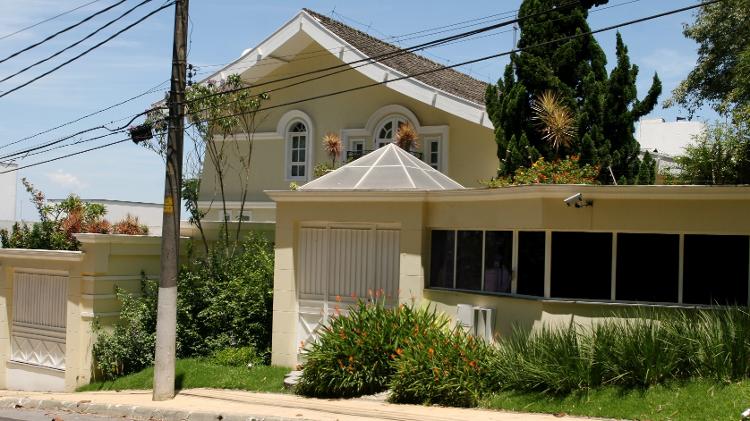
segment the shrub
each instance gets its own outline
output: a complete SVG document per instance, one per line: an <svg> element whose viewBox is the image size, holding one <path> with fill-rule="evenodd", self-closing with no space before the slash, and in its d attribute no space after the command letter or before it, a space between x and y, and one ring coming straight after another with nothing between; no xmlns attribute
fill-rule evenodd
<svg viewBox="0 0 750 421"><path fill-rule="evenodd" d="M353 397L381 392L387 389L395 370L391 362L406 351L409 339L433 329L440 329L446 324L446 320L426 308L415 308L403 305L392 309L385 307L384 301L378 297L374 302L360 301L350 309L347 315L334 317L329 325L323 329L317 341L313 342L304 350L306 359L303 374L295 390L298 394L320 397Z"/></svg>
<svg viewBox="0 0 750 421"><path fill-rule="evenodd" d="M414 335L411 341L409 339L402 355L394 360L395 373L390 384L392 393L390 397L391 401L399 403L432 404L466 407L476 406L483 394L492 389L493 377L490 364L493 347L482 339L475 339L460 328L449 330L442 328L427 328Z"/></svg>
<svg viewBox="0 0 750 421"><path fill-rule="evenodd" d="M565 159L548 162L544 158L540 158L529 167L519 167L512 176L495 178L482 182L490 188L506 187L512 185L541 184L598 184L597 178L601 169L597 166L593 166L588 164L581 166L577 155Z"/></svg>
<svg viewBox="0 0 750 421"><path fill-rule="evenodd" d="M225 248L215 248L205 257L195 259L190 265L183 267L178 278L177 319L177 357L212 356L228 364L232 361L244 360L251 350L258 357L251 360L267 362L270 356L273 279L273 247L262 235L251 235L235 252ZM153 363L156 313L157 282L143 278L141 282L141 295L134 295L118 289L117 295L122 307L120 317L111 332L96 327L98 335L93 352L97 367L106 379L137 371ZM228 348L241 348L233 352Z"/></svg>
<svg viewBox="0 0 750 421"><path fill-rule="evenodd" d="M716 308L696 310L675 309L643 310L612 315L619 318L607 320L590 326L583 326L572 323L568 327L555 329L543 328L533 334L519 329L500 342L491 364L500 388L517 391L540 391L559 395L611 385L627 388L646 388L653 385L699 378L705 378L725 383L750 378L750 316L746 308Z"/></svg>
<svg viewBox="0 0 750 421"><path fill-rule="evenodd" d="M93 323L93 330L96 337L96 341L93 346L93 355L96 367L104 379L109 379L140 370L153 364L155 341L156 313L158 290L158 282L143 277L141 283L141 295L135 295L118 288L115 293L121 303L120 318L111 331L102 329L98 319Z"/></svg>
<svg viewBox="0 0 750 421"><path fill-rule="evenodd" d="M111 226L111 232L114 234L139 235L147 235L149 231L147 225L141 224L138 217L133 215L127 214L125 218Z"/></svg>

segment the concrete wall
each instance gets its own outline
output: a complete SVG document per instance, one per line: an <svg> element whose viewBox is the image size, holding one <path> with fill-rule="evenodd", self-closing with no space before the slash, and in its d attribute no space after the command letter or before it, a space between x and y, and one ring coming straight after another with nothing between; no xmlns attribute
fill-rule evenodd
<svg viewBox="0 0 750 421"><path fill-rule="evenodd" d="M496 309L494 331L500 335L508 335L515 324L531 328L568 323L572 320L583 323L609 316L615 310L633 304L604 300L596 302L538 297L433 289L428 288L430 250L429 235L431 229L581 231L692 234L750 234L750 187L660 186L626 187L606 186L527 186L492 190L473 190L442 192L319 192L307 191L270 193L277 203L276 248L273 341L273 364L292 366L297 364L297 346L295 332L299 308L296 292L296 271L299 227L311 224L392 224L400 228L400 302L414 298L419 302L430 304L455 319L457 303ZM579 192L594 205L582 208L567 207L562 200ZM586 261L582 257L581 264L585 271Z"/></svg>
<svg viewBox="0 0 750 421"><path fill-rule="evenodd" d="M119 315L119 304L114 293L116 286L132 292L139 292L141 272L150 278L158 278L160 263L160 237L90 234L78 234L78 238L81 243L81 251L74 252L41 250L0 249L0 388L12 388L35 390L58 390L73 391L76 387L89 383L93 374L91 355L94 338L91 332L91 323L97 316L104 326L113 323ZM10 360L11 323L13 311L13 295L14 273L20 270L65 275L68 280L65 355L65 370L58 370L15 363ZM23 381L19 383L18 376L22 376Z"/></svg>

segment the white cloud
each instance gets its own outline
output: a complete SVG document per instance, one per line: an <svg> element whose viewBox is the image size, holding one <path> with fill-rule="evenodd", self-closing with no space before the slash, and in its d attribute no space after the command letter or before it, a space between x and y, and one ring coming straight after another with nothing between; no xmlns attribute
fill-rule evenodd
<svg viewBox="0 0 750 421"><path fill-rule="evenodd" d="M87 184L83 182L76 176L70 173L64 172L60 169L55 172L45 174L49 180L56 185L65 189L76 190L76 191L87 187Z"/></svg>

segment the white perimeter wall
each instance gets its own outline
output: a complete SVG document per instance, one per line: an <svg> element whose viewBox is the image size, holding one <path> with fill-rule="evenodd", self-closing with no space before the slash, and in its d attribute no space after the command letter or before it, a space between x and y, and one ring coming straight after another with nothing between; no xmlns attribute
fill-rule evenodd
<svg viewBox="0 0 750 421"><path fill-rule="evenodd" d="M693 137L702 132L705 128L705 124L697 121L685 121L665 122L661 119L646 119L639 121L636 138L640 144L641 149L652 151L656 148L660 154L665 154L673 156L683 155L685 146L693 142Z"/></svg>

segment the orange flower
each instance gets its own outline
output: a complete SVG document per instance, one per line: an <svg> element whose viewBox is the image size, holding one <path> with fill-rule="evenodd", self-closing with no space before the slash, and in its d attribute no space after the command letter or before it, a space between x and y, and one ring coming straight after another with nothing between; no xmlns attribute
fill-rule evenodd
<svg viewBox="0 0 750 421"><path fill-rule="evenodd" d="M469 362L469 366L474 368L477 365L475 361L473 361L473 360Z"/></svg>
<svg viewBox="0 0 750 421"><path fill-rule="evenodd" d="M351 354L349 357L349 362L353 362L354 360L354 358Z"/></svg>
<svg viewBox="0 0 750 421"><path fill-rule="evenodd" d="M428 354L430 354L432 356L434 354L434 350L433 348L429 348L428 350Z"/></svg>
<svg viewBox="0 0 750 421"><path fill-rule="evenodd" d="M404 351L400 348L398 348L397 347L396 352L399 356L402 355Z"/></svg>

